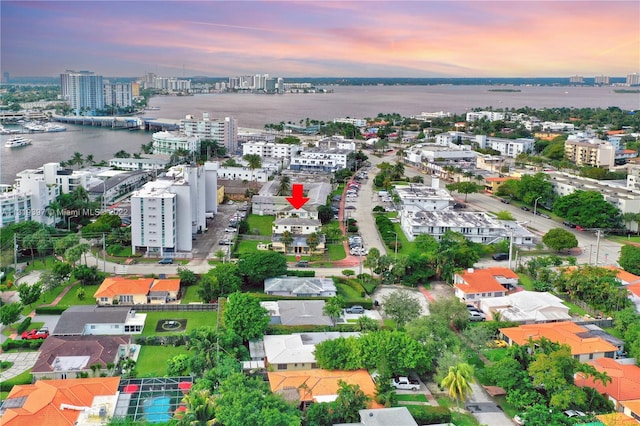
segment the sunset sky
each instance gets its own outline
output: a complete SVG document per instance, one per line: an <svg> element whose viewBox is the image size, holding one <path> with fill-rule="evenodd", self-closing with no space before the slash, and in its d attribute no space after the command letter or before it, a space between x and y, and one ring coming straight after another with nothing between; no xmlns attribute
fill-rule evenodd
<svg viewBox="0 0 640 426"><path fill-rule="evenodd" d="M296 2L250 1L12 1L2 1L0 5L1 25L0 68L14 76L56 76L66 69L89 70L107 76L140 76L146 71L165 76L224 76L262 73L287 77L516 77L621 76L640 71L640 1L407 1Z"/></svg>

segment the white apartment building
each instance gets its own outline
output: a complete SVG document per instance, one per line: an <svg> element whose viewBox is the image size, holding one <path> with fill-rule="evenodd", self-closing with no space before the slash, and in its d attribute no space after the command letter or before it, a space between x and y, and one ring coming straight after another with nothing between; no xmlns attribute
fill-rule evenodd
<svg viewBox="0 0 640 426"><path fill-rule="evenodd" d="M216 199L217 181L211 174L216 172L206 166L175 166L170 169L166 177L146 184L132 195L131 200L132 251L136 253L145 252L151 255L160 257L173 256L178 252L190 252L192 248L192 235L205 231L207 206L211 201ZM210 189L208 184L213 185Z"/></svg>
<svg viewBox="0 0 640 426"><path fill-rule="evenodd" d="M403 211L410 211L414 212L421 211L433 211L446 210L450 208L450 203L454 201L448 191L439 188L439 179L433 176L431 186L416 184L412 184L408 186L395 186L394 190L400 199L401 207Z"/></svg>
<svg viewBox="0 0 640 426"><path fill-rule="evenodd" d="M231 167L220 165L216 168L218 179L227 180L235 180L251 182L259 182L263 183L268 181L270 175L272 175L273 170L268 170L263 168L251 170L249 167Z"/></svg>
<svg viewBox="0 0 640 426"><path fill-rule="evenodd" d="M634 74L628 74L626 78L626 85L629 86L635 86L640 85L640 74L636 73L632 73Z"/></svg>
<svg viewBox="0 0 640 426"><path fill-rule="evenodd" d="M474 112L468 112L466 115L466 122L470 122L483 119L484 118L490 121L495 121L504 120L507 118L505 113L501 112L489 111L478 111Z"/></svg>
<svg viewBox="0 0 640 426"><path fill-rule="evenodd" d="M357 146L357 141L352 139L347 139L342 136L329 136L316 141L315 146L320 149L333 149L342 150L355 151Z"/></svg>
<svg viewBox="0 0 640 426"><path fill-rule="evenodd" d="M599 167L612 168L615 164L615 146L606 141L595 139L584 139L571 135L565 143L564 147L567 160L573 162L578 165L583 165L595 167Z"/></svg>
<svg viewBox="0 0 640 426"><path fill-rule="evenodd" d="M132 157L128 158L113 158L109 160L108 166L124 170L137 171L135 170L145 171L164 170L169 164L169 158L135 158Z"/></svg>
<svg viewBox="0 0 640 426"><path fill-rule="evenodd" d="M343 118L336 118L332 121L335 123L340 123L351 124L355 126L356 127L366 127L368 122L364 119L345 117Z"/></svg>
<svg viewBox="0 0 640 426"><path fill-rule="evenodd" d="M200 142L198 136L188 136L177 132L162 131L152 134L153 150L154 154L161 155L166 155L170 156L178 150L185 150L191 153L197 152L200 148Z"/></svg>
<svg viewBox="0 0 640 426"><path fill-rule="evenodd" d="M469 162L475 162L478 153L472 150L470 145L457 145L453 144L448 146L444 146L427 143L414 145L405 151L404 160L408 163L416 165L420 165L425 162L434 163L434 162L453 161L458 162L462 161Z"/></svg>
<svg viewBox="0 0 640 426"><path fill-rule="evenodd" d="M4 227L11 224L32 220L32 214L31 193L18 191L10 185L2 184L4 185L0 185L0 207L2 214L0 221L0 228Z"/></svg>
<svg viewBox="0 0 640 426"><path fill-rule="evenodd" d="M108 81L104 81L103 89L104 91L104 102L106 106L125 107L129 107L133 106L132 83L112 83Z"/></svg>
<svg viewBox="0 0 640 426"><path fill-rule="evenodd" d="M532 152L534 148L535 140L527 138L509 139L488 137L485 135L476 135L476 141L481 149L490 148L499 151L501 155L512 158L516 158L519 154L524 153Z"/></svg>
<svg viewBox="0 0 640 426"><path fill-rule="evenodd" d="M640 191L640 164L634 164L628 165L627 186L626 184L627 189Z"/></svg>
<svg viewBox="0 0 640 426"><path fill-rule="evenodd" d="M631 188L617 181L599 181L594 179L586 178L562 172L550 172L549 175L555 194L559 196L565 196L577 190L590 191L595 191L601 193L606 201L608 201L620 210L622 214L627 213L636 213L640 212L640 190ZM631 230L637 230L637 224L631 223L628 228ZM629 184L627 179L626 185Z"/></svg>
<svg viewBox="0 0 640 426"><path fill-rule="evenodd" d="M338 170L348 168L347 155L353 151L332 149L327 150L319 149L310 149L298 153L292 156L289 168L292 170L317 171L332 173Z"/></svg>
<svg viewBox="0 0 640 426"><path fill-rule="evenodd" d="M184 119L180 120L180 131L190 137L198 137L200 140L205 139L215 140L224 145L228 153L235 153L238 148L238 135L237 120L231 117L226 117L223 119L211 119L208 113L203 113L203 117L199 120L188 114Z"/></svg>
<svg viewBox="0 0 640 426"><path fill-rule="evenodd" d="M428 121L432 119L441 118L447 118L452 116L452 113L448 112L440 111L438 112L423 112L422 111L420 115L414 115L409 118L415 119L421 121Z"/></svg>
<svg viewBox="0 0 640 426"><path fill-rule="evenodd" d="M258 141L254 142L247 142L242 145L243 152L243 156L249 154L254 154L258 155L262 158L274 158L287 159L294 155L298 154L301 149L300 145L284 144L275 143L271 142Z"/></svg>
<svg viewBox="0 0 640 426"><path fill-rule="evenodd" d="M417 236L423 234L432 235L438 242L448 230L460 233L469 241L485 244L495 243L512 236L514 244L523 245L529 245L534 244L534 235L523 227L512 221L501 221L494 219L483 212L460 212L451 210L431 211L421 211L401 210L400 215L401 227L408 240L414 241Z"/></svg>

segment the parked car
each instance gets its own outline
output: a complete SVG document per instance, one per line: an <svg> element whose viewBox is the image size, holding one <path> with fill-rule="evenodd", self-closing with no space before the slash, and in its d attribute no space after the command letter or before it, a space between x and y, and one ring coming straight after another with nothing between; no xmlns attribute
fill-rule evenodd
<svg viewBox="0 0 640 426"><path fill-rule="evenodd" d="M365 309L361 306L359 305L355 305L345 309L345 313L354 314L363 314L365 313Z"/></svg>
<svg viewBox="0 0 640 426"><path fill-rule="evenodd" d="M524 414L521 414L514 416L513 420L515 424L519 426L523 426L526 424L525 420L525 416Z"/></svg>
<svg viewBox="0 0 640 426"><path fill-rule="evenodd" d="M508 260L509 258L509 254L507 253L497 253L492 256L493 261L494 260L499 261Z"/></svg>
<svg viewBox="0 0 640 426"><path fill-rule="evenodd" d="M551 219L552 218L548 215L543 213L540 213L539 216L540 216L547 219Z"/></svg>
<svg viewBox="0 0 640 426"><path fill-rule="evenodd" d="M26 331L21 334L22 339L28 340L32 340L45 339L49 336L49 331L47 327L43 327L39 329L33 329L29 331Z"/></svg>
<svg viewBox="0 0 640 426"><path fill-rule="evenodd" d="M572 228L576 228L578 226L568 221L564 221L563 224L568 227Z"/></svg>
<svg viewBox="0 0 640 426"><path fill-rule="evenodd" d="M509 199L501 198L500 201L505 204L510 204L510 200Z"/></svg>
<svg viewBox="0 0 640 426"><path fill-rule="evenodd" d="M163 258L157 263L162 264L173 264L173 259L171 258Z"/></svg>
<svg viewBox="0 0 640 426"><path fill-rule="evenodd" d="M570 418L575 417L585 417L586 415L585 413L577 410L567 410L563 412L566 416Z"/></svg>
<svg viewBox="0 0 640 426"><path fill-rule="evenodd" d="M295 266L298 267L307 267L309 266L309 262L305 260L301 260L301 261L296 262Z"/></svg>
<svg viewBox="0 0 640 426"><path fill-rule="evenodd" d="M469 311L483 312L480 309L473 305L469 304L466 305L466 306Z"/></svg>
<svg viewBox="0 0 640 426"><path fill-rule="evenodd" d="M523 206L522 205L521 210L526 211L530 211L530 210L527 206Z"/></svg>
<svg viewBox="0 0 640 426"><path fill-rule="evenodd" d="M236 231L236 229L232 227L225 228L225 233L235 233Z"/></svg>
<svg viewBox="0 0 640 426"><path fill-rule="evenodd" d="M355 209L357 208L353 205L349 205L343 208L350 210Z"/></svg>
<svg viewBox="0 0 640 426"><path fill-rule="evenodd" d="M463 203L461 203L457 202L453 204L453 208L456 209L462 209L468 207Z"/></svg>
<svg viewBox="0 0 640 426"><path fill-rule="evenodd" d="M484 321L486 320L486 316L483 313L475 311L469 311L469 321L475 322L480 321Z"/></svg>
<svg viewBox="0 0 640 426"><path fill-rule="evenodd" d="M229 239L224 239L219 241L219 245L232 245L233 243L233 241Z"/></svg>
<svg viewBox="0 0 640 426"><path fill-rule="evenodd" d="M394 377L391 382L392 386L397 389L417 391L420 387L420 382L417 380L411 379L407 377L402 376L400 377Z"/></svg>

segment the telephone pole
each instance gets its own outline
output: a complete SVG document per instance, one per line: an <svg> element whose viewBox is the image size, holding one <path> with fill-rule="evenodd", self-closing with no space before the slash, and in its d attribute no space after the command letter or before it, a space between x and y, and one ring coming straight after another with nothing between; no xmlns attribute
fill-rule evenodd
<svg viewBox="0 0 640 426"><path fill-rule="evenodd" d="M596 246L596 250L595 265L597 268L599 260L600 241L601 233L601 229L597 229L596 232L597 239Z"/></svg>

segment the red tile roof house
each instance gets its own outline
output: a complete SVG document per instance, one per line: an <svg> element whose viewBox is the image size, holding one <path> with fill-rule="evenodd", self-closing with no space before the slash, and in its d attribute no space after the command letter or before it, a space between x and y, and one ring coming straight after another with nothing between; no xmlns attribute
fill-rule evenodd
<svg viewBox="0 0 640 426"><path fill-rule="evenodd" d="M508 268L500 267L492 267L494 268L476 269L470 268L463 272L454 275L454 280L455 294L462 302L476 302L483 298L496 297L502 297L506 295L509 287L515 287L518 283L518 278L517 274Z"/></svg>
<svg viewBox="0 0 640 426"><path fill-rule="evenodd" d="M113 417L118 396L119 377L106 377L102 378L69 379L63 380L39 380L34 384L14 386L11 390L0 410L0 425L5 426L69 426L76 425L80 426L105 424L108 419Z"/></svg>
<svg viewBox="0 0 640 426"><path fill-rule="evenodd" d="M595 381L590 377L586 377L582 374L578 373L575 379L575 384L579 386L586 386L594 388L614 403L616 411L622 411L620 403L628 400L640 399L640 367L630 364L629 365L621 364L610 358L600 358L588 363L595 367L599 372L605 372L612 380L605 385L599 381Z"/></svg>
<svg viewBox="0 0 640 426"><path fill-rule="evenodd" d="M180 297L180 278L159 279L136 277L108 277L103 282L93 296L95 298L98 305L125 304L125 305L140 304L163 304L175 301Z"/></svg>
<svg viewBox="0 0 640 426"><path fill-rule="evenodd" d="M132 343L130 335L110 336L94 336L90 335L82 336L58 336L50 335L41 346L38 358L31 372L35 379L59 379L76 378L79 373L84 372L90 375L98 375L102 372L108 373L107 368L108 364L117 365L121 359L131 356L135 359L139 353L138 346ZM100 364L100 369L94 373L90 366Z"/></svg>

